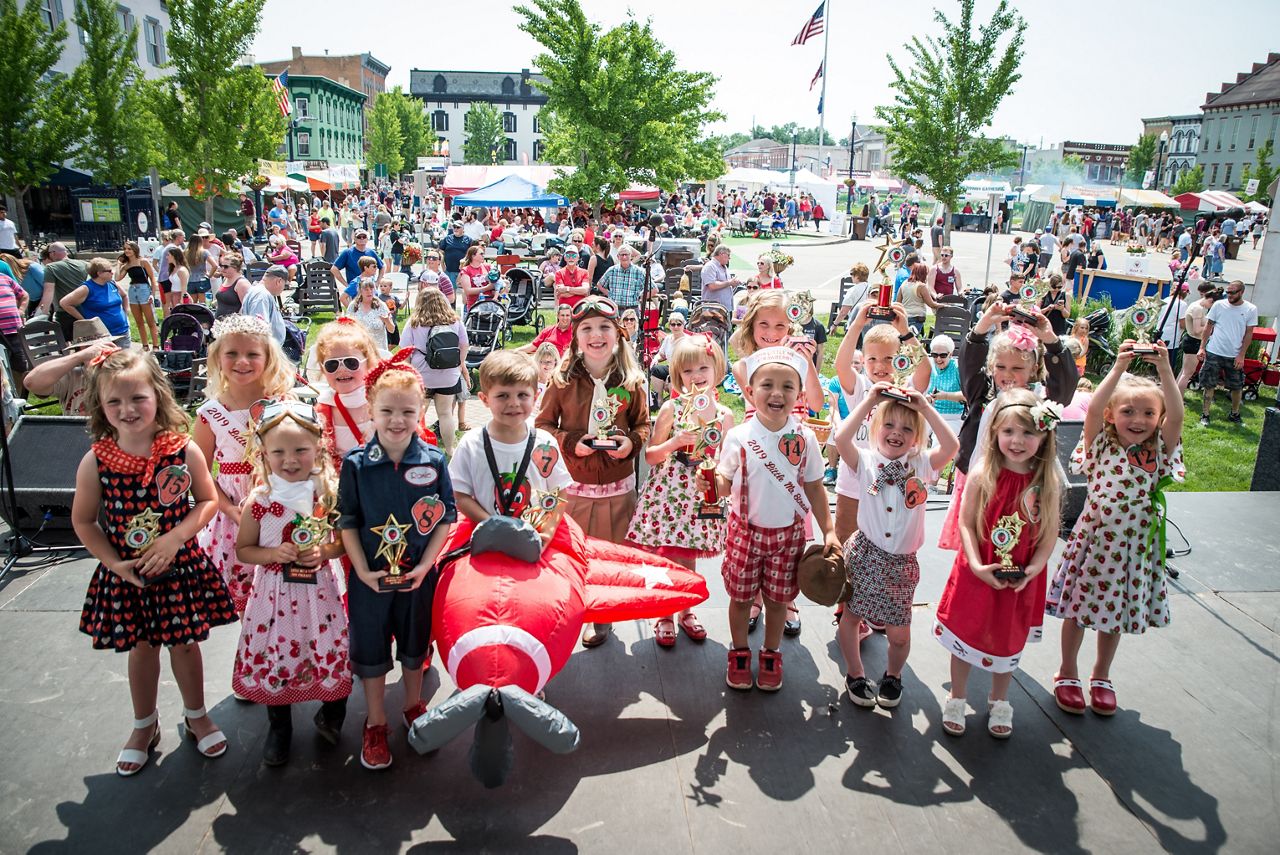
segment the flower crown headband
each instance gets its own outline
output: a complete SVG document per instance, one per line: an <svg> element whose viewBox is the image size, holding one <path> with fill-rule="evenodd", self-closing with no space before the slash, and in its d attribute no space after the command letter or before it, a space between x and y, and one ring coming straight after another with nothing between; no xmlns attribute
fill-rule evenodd
<svg viewBox="0 0 1280 855"><path fill-rule="evenodd" d="M1031 419L1037 430L1044 432L1053 431L1061 420L1063 409L1062 405L1054 401L1043 401L1034 405L1022 403L1012 403L1003 405L997 409L996 414L1006 409L1018 407L1027 408Z"/></svg>

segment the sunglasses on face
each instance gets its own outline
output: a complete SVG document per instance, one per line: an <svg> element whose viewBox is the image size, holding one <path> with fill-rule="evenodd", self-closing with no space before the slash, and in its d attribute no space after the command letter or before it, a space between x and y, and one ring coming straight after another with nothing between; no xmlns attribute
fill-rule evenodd
<svg viewBox="0 0 1280 855"><path fill-rule="evenodd" d="M953 254L947 253L942 253L941 252L940 257L945 258L951 258Z"/></svg>
<svg viewBox="0 0 1280 855"><path fill-rule="evenodd" d="M326 359L321 364L324 372L330 374L336 373L341 367L351 371L357 371L366 360L361 357L348 356L348 357Z"/></svg>
<svg viewBox="0 0 1280 855"><path fill-rule="evenodd" d="M439 261L441 256L434 255L430 255L426 256L426 261Z"/></svg>
<svg viewBox="0 0 1280 855"><path fill-rule="evenodd" d="M617 317L618 311L617 305L607 298L595 297L587 297L573 307L571 317L576 321L592 311L604 317L612 319Z"/></svg>
<svg viewBox="0 0 1280 855"><path fill-rule="evenodd" d="M931 352L930 356L935 359L945 358L949 356L950 354L946 352Z"/></svg>

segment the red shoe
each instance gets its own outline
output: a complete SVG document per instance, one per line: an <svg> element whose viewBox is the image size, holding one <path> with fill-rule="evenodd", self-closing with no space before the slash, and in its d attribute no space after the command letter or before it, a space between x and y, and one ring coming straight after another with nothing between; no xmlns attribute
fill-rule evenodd
<svg viewBox="0 0 1280 855"><path fill-rule="evenodd" d="M1109 680L1101 679L1090 679L1090 706L1095 714L1106 716L1114 715L1117 709L1117 701L1113 685Z"/></svg>
<svg viewBox="0 0 1280 855"><path fill-rule="evenodd" d="M764 691L776 691L781 688L783 679L782 656L781 652L761 649L759 653L758 674L756 680L756 687Z"/></svg>
<svg viewBox="0 0 1280 855"><path fill-rule="evenodd" d="M410 729L417 719L428 711L428 704L424 701L420 700L411 707L402 711L402 719L406 729Z"/></svg>
<svg viewBox="0 0 1280 855"><path fill-rule="evenodd" d="M735 648L728 651L728 663L726 675L726 684L731 688L739 690L750 690L754 684L751 666L751 653L750 648Z"/></svg>
<svg viewBox="0 0 1280 855"><path fill-rule="evenodd" d="M1065 712L1078 715L1084 713L1086 706L1081 681L1077 679L1062 678L1055 675L1053 679L1053 693L1058 707Z"/></svg>
<svg viewBox="0 0 1280 855"><path fill-rule="evenodd" d="M392 761L387 739L388 729L387 725L370 726L366 723L363 732L363 737L360 761L365 768L371 770L380 770L389 767Z"/></svg>

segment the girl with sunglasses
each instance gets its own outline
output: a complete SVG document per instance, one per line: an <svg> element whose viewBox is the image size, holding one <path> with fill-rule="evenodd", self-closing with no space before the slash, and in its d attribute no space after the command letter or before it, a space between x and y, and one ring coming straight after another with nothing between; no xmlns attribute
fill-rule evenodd
<svg viewBox="0 0 1280 855"><path fill-rule="evenodd" d="M337 322L324 325L317 336L314 347L325 383L317 399L316 412L326 440L325 445L334 468L340 467L343 456L354 447L361 445L372 433L372 420L367 402L365 380L369 369L376 365L379 357L374 343L366 328L348 318L340 318Z"/></svg>
<svg viewBox="0 0 1280 855"><path fill-rule="evenodd" d="M567 510L587 535L623 544L636 506L635 459L649 441L650 425L644 375L631 348L625 344L617 306L608 298L587 296L575 305L572 312L573 340L544 395L534 425L553 434L559 444L574 483L567 488ZM597 449L589 443L596 437L589 419L597 389L604 389L610 404L616 404L608 437L617 441L617 448ZM582 639L583 646L596 647L608 640L612 624L597 624L585 627Z"/></svg>
<svg viewBox="0 0 1280 855"><path fill-rule="evenodd" d="M274 338L268 323L259 317L235 314L214 322L213 341L208 350L208 399L198 410L193 435L211 470L216 462L217 513L200 535L200 545L211 557L226 582L238 613L243 613L252 586L254 567L240 562L235 551L239 522L253 479L247 441L250 434L250 407L260 400L274 400L287 396L294 385L294 370Z"/></svg>
<svg viewBox="0 0 1280 855"><path fill-rule="evenodd" d="M266 706L269 725L262 758L267 766L283 765L289 759L292 730L291 704L310 701L323 702L314 719L318 734L332 745L337 743L352 685L348 648L348 623L343 601L345 585L337 558L344 553L342 542L333 535L330 517L336 505L337 477L323 445L323 429L312 406L287 399L262 406L254 425L251 450L256 485L245 502L236 543L239 558L256 567L253 586L242 623L231 684L236 695Z"/></svg>
<svg viewBox="0 0 1280 855"><path fill-rule="evenodd" d="M776 275L772 259L766 254L762 254L757 260L756 265L757 269L755 274L747 281L748 287L755 284L761 289L779 289L783 287L782 280Z"/></svg>

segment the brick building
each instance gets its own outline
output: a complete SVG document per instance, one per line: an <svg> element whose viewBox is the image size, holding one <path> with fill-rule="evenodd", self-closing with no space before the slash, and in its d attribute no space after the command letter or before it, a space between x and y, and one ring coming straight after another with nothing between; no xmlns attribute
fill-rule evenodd
<svg viewBox="0 0 1280 855"><path fill-rule="evenodd" d="M290 76L300 75L325 78L365 95L360 132L363 146L367 149L369 113L378 94L386 90L386 78L390 70L389 66L366 53L339 56L321 55L304 55L299 47L291 47L291 58L287 60L260 62L256 64L267 74L273 77L287 70Z"/></svg>

